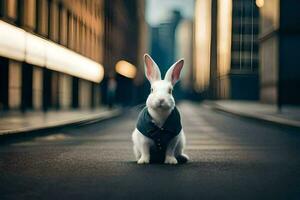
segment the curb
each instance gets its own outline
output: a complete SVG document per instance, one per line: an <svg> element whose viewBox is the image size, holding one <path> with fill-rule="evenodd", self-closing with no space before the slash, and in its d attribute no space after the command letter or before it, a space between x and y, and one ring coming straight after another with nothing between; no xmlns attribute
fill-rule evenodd
<svg viewBox="0 0 300 200"><path fill-rule="evenodd" d="M264 115L259 115L251 113L247 113L238 111L235 111L231 109L225 108L219 105L213 104L209 103L211 104L205 104L207 105L214 110L215 110L231 114L241 117L245 118L259 121L275 125L283 127L287 127L296 129L300 129L300 125L299 121L281 118L279 117Z"/></svg>
<svg viewBox="0 0 300 200"><path fill-rule="evenodd" d="M0 131L0 138L8 136L12 136L21 134L22 135L31 132L48 131L64 127L72 126L76 125L80 125L96 123L102 121L103 121L114 118L120 116L122 112L121 111L120 109L114 109L116 110L106 111L102 112L95 116L78 119L61 121L62 122L57 122L51 123L47 125L41 126L34 126L21 128L13 130L10 130Z"/></svg>

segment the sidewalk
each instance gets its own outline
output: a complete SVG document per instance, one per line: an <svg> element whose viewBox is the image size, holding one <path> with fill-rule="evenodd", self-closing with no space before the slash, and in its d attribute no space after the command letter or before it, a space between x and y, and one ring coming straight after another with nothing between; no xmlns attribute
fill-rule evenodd
<svg viewBox="0 0 300 200"><path fill-rule="evenodd" d="M204 101L204 105L214 109L233 114L243 117L255 119L274 124L296 128L300 128L300 107L294 106L284 106L279 114L276 105L263 104L259 102L253 101L245 101L223 100L219 100L217 101Z"/></svg>
<svg viewBox="0 0 300 200"><path fill-rule="evenodd" d="M121 112L120 109L116 109L110 110L106 108L100 108L102 109L90 110L82 110L60 111L36 112L19 113L10 113L0 114L0 136L4 135L22 133L33 131L48 130L46 129L56 128L68 125L74 125L83 123L94 122L103 120L118 116Z"/></svg>

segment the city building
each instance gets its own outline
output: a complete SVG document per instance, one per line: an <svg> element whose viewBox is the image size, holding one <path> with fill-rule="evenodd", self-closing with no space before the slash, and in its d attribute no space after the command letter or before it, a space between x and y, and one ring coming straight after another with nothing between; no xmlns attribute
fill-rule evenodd
<svg viewBox="0 0 300 200"><path fill-rule="evenodd" d="M196 0L195 7L194 62L195 62L194 69L195 83L194 88L205 97L217 99L259 99L258 60L258 9L254 1L244 0Z"/></svg>
<svg viewBox="0 0 300 200"><path fill-rule="evenodd" d="M0 111L7 110L42 110L55 109L88 108L94 107L100 105L100 93L99 84L103 78L104 72L102 65L103 61L103 36L104 32L103 1L93 0L0 0Z"/></svg>
<svg viewBox="0 0 300 200"><path fill-rule="evenodd" d="M151 40L150 47L150 54L159 67L163 77L171 65L175 62L178 56L186 56L177 48L181 48L178 46L181 39L182 33L179 31L178 33L178 28L183 18L179 10L173 10L172 12L168 13L162 21L162 22L157 25L150 27L151 31L150 42ZM181 81L175 85L175 89L173 95L177 99L183 98L183 92L181 89ZM182 23L181 26L185 26ZM185 48L186 46L182 47ZM188 59L188 57L185 58Z"/></svg>
<svg viewBox="0 0 300 200"><path fill-rule="evenodd" d="M104 65L106 73L102 85L103 103L110 103L107 95L109 91L109 80L115 79L116 83L116 94L115 99L117 103L127 106L128 105L132 105L140 102L143 97L144 72L143 55L147 50L147 25L145 21L145 0L126 0L122 1L118 0L104 0L105 23L104 46L105 50L104 55Z"/></svg>
<svg viewBox="0 0 300 200"><path fill-rule="evenodd" d="M265 103L277 104L280 106L283 104L300 104L300 95L299 91L300 85L300 62L299 58L300 36L300 29L299 25L300 17L300 1L286 0L282 1L276 0L257 0L256 2L260 9L260 29L259 40L260 56L259 54L261 71L260 78L260 100Z"/></svg>
<svg viewBox="0 0 300 200"><path fill-rule="evenodd" d="M162 74L165 74L169 67L175 62L176 56L176 29L182 18L180 11L176 10L174 10L165 20L165 21L154 27L151 27L151 45L150 49L152 58L153 58L160 68Z"/></svg>

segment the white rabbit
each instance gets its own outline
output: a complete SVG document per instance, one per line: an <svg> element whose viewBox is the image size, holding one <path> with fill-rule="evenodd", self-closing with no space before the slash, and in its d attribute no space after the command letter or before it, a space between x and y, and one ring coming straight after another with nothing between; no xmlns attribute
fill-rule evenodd
<svg viewBox="0 0 300 200"><path fill-rule="evenodd" d="M173 64L167 72L164 79L162 81L160 71L157 65L148 54L144 54L145 70L145 74L151 85L151 92L147 99L145 107L140 114L137 126L132 134L133 146L134 153L138 164L145 164L150 162L150 153L152 158L152 149L159 154L162 154L162 161L167 164L176 164L179 162L187 162L189 158L183 152L185 145L185 136L181 126L180 116L175 104L172 94L173 87L178 80L180 76L181 69L183 68L184 60L182 59ZM143 120L148 122L144 123Z"/></svg>

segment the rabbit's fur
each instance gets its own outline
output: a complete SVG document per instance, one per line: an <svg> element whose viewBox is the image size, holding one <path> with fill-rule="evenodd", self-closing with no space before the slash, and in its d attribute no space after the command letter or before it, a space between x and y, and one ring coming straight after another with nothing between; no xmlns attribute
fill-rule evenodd
<svg viewBox="0 0 300 200"><path fill-rule="evenodd" d="M145 54L144 58L145 64L145 74L147 78L151 84L151 92L148 97L146 103L147 108L150 115L154 121L155 125L161 128L175 106L175 101L172 95L173 87L178 80L184 63L183 59L180 60L173 64L167 72L164 79L162 81L160 71L157 65L149 55ZM133 147L134 153L138 164L146 164L150 162L150 147L155 146L154 142L151 138L144 136L137 128L132 132ZM167 146L164 158L164 163L169 164L177 164L179 160L183 160L185 162L188 160L188 156L183 153L183 150L185 146L185 135L183 130L181 129L180 133L172 139Z"/></svg>

